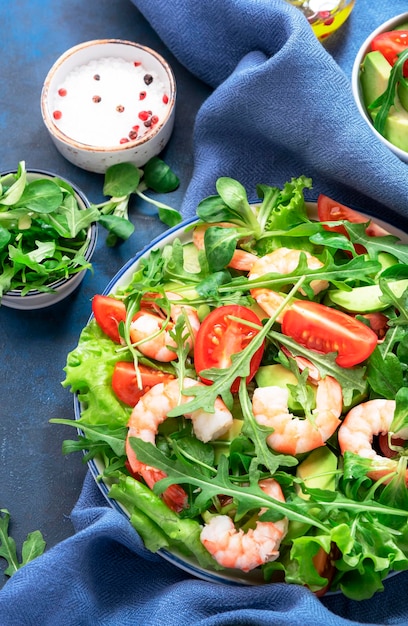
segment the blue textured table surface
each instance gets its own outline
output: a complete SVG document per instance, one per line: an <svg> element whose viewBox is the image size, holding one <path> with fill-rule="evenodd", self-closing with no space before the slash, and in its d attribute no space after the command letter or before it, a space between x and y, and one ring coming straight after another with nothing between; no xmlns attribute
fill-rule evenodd
<svg viewBox="0 0 408 626"><path fill-rule="evenodd" d="M0 307L0 473L0 508L8 508L12 517L11 531L19 546L28 532L40 528L49 548L72 533L73 529L68 517L78 497L86 471L80 455L62 456L61 445L63 438L73 438L72 428L48 424L53 417L73 418L72 395L61 387L67 353L75 346L80 332L89 317L91 296L103 289L125 262L166 228L158 219L155 210L138 202L132 206L132 217L137 229L128 242L111 250L105 243L105 231L101 228L93 261L94 275L88 273L79 290L68 301L43 310L26 312ZM178 89L177 117L171 142L162 156L181 178L179 190L166 195L165 201L178 208L190 178L192 166L192 129L197 109L211 90L194 78L177 62L132 3L128 0L87 0L64 0L60 2L20 0L14 3L0 3L0 30L3 39L0 78L2 86L0 101L0 172L15 168L20 160L25 160L27 167L53 170L78 185L92 202L102 202L103 176L81 170L64 159L51 142L42 121L40 107L40 94L45 75L59 55L72 46L84 41L103 38L118 38L132 40L155 49L169 61L175 73ZM2 573L4 561L0 560L0 585L6 581Z"/></svg>
<svg viewBox="0 0 408 626"><path fill-rule="evenodd" d="M10 529L19 546L29 531L41 529L49 549L74 533L69 516L82 488L86 470L79 454L63 457L60 449L63 439L72 437L72 429L50 424L50 418L73 418L72 395L61 386L67 353L76 346L78 337L90 314L92 296L102 290L125 262L166 228L148 205L135 203L130 214L137 230L127 242L113 249L106 248L104 231L100 230L97 248L93 260L94 274L88 273L79 290L66 302L41 311L23 312L0 307L0 395L0 507L10 510L12 521ZM180 189L165 197L165 201L175 207L181 206L193 172L193 128L198 110L212 92L211 88L190 73L176 59L135 6L145 7L146 15L155 3L142 0L89 0L85 3L78 0L19 0L13 3L0 3L0 30L2 37L0 116L1 143L0 170L13 169L24 159L28 168L40 168L54 171L76 183L93 203L102 201L103 176L90 174L73 166L61 157L49 139L41 118L40 95L43 81L49 69L59 55L72 46L83 41L102 38L129 39L154 48L170 62L176 75L178 94L175 131L162 156L180 177ZM381 1L357 0L354 12L344 27L323 45L349 78L355 54L369 33L382 22L407 9L406 0ZM340 612L354 620L352 604L345 600ZM168 34L176 50L179 36L177 32ZM407 209L405 196L401 204L401 213ZM6 582L0 568L0 586ZM387 623L405 623L391 618Z"/></svg>

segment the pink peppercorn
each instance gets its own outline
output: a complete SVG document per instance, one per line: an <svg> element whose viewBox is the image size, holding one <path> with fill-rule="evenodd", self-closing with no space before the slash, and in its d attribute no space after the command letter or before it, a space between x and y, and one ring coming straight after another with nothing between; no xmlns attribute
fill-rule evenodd
<svg viewBox="0 0 408 626"><path fill-rule="evenodd" d="M169 100L168 96L166 95L168 94L164 94L162 100L164 104L167 104Z"/></svg>
<svg viewBox="0 0 408 626"><path fill-rule="evenodd" d="M61 97L63 97L67 95L67 90L64 88L60 88L58 91L58 95Z"/></svg>
<svg viewBox="0 0 408 626"><path fill-rule="evenodd" d="M53 115L54 119L58 120L61 119L62 115L62 112L58 110L55 110L53 113Z"/></svg>
<svg viewBox="0 0 408 626"><path fill-rule="evenodd" d="M124 137L120 139L119 143L122 144L129 142L129 139L126 137Z"/></svg>
<svg viewBox="0 0 408 626"><path fill-rule="evenodd" d="M145 91L141 91L139 94L139 99L142 100L146 98L146 93Z"/></svg>
<svg viewBox="0 0 408 626"><path fill-rule="evenodd" d="M145 111L140 111L138 115L139 119L143 121L146 121L151 116L151 112Z"/></svg>

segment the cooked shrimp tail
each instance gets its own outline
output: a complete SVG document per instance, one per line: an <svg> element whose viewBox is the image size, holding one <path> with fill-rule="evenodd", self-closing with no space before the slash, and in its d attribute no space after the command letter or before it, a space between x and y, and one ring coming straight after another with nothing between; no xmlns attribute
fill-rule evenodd
<svg viewBox="0 0 408 626"><path fill-rule="evenodd" d="M321 261L307 252L299 250L282 247L275 250L271 253L257 259L253 264L247 277L251 280L261 277L268 273L274 273L282 275L288 274L294 271L299 265L301 254L305 255L307 264L310 269L318 269L324 265ZM281 295L267 288L256 288L251 290L251 294L260 306L270 317L274 316L278 308L282 303L284 299ZM312 280L310 285L315 295L328 287L327 281L321 280ZM283 317L288 307L285 307L276 318L279 323L282 323Z"/></svg>
<svg viewBox="0 0 408 626"><path fill-rule="evenodd" d="M195 308L186 304L176 302L182 298L177 294L167 292L166 294L170 303L170 320L165 325L165 320L160 311L156 312L142 308L134 317L130 325L130 337L135 346L146 356L161 362L169 362L176 359L177 355L175 351L177 344L171 335L171 331L180 316L185 316L189 335L187 339L190 349L193 347L195 338L200 326L200 322Z"/></svg>
<svg viewBox="0 0 408 626"><path fill-rule="evenodd" d="M312 413L313 419L299 417L292 414L288 409L289 390L275 385L255 388L252 405L255 421L274 430L267 438L267 443L275 451L286 454L295 455L307 452L324 445L327 440L336 430L341 422L340 418L343 404L342 390L340 384L332 377L328 376L315 380L317 376L316 370L311 366L313 374L310 378L316 387L316 406ZM307 359L302 359L302 367L307 367Z"/></svg>
<svg viewBox="0 0 408 626"><path fill-rule="evenodd" d="M191 396L186 396L181 393L179 380L175 379L165 383L160 383L154 386L142 396L132 411L128 424L128 433L126 441L126 453L132 473L141 475L150 488L159 480L165 477L165 473L153 467L146 465L139 461L131 445L131 438L139 438L154 445L160 424L165 421L170 410L191 400ZM229 430L233 423L232 415L221 399L217 397L213 413L207 413L200 409L190 413L186 413L185 417L191 419L194 432L197 438L204 442L210 441L219 437ZM163 493L163 498L173 510L179 511L186 506L187 497L183 489L177 485L172 485ZM193 379L186 378L183 382L185 388L202 384Z"/></svg>
<svg viewBox="0 0 408 626"><path fill-rule="evenodd" d="M352 408L345 417L339 429L338 440L342 454L349 451L371 461L371 467L367 475L374 480L383 480L386 484L395 476L398 470L398 460L382 456L373 449L373 441L375 436L388 433L393 420L396 405L395 400L375 399L360 404ZM407 438L408 433L399 433L402 439ZM406 470L406 483L408 487L408 470Z"/></svg>
<svg viewBox="0 0 408 626"><path fill-rule="evenodd" d="M273 522L262 522L257 519L255 528L250 528L246 533L241 529L236 529L233 520L227 515L214 515L204 527L200 536L201 541L208 551L221 566L228 568L235 568L247 572L267 562L275 560L279 555L280 544L287 531L288 523L286 518ZM273 478L260 481L259 485L264 492L276 500L284 502L285 498L279 484ZM260 514L264 513L266 509L261 509Z"/></svg>

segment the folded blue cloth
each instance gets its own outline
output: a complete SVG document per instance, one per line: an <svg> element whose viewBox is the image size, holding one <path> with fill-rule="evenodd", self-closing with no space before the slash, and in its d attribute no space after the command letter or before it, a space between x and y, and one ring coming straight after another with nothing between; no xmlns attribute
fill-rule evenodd
<svg viewBox="0 0 408 626"><path fill-rule="evenodd" d="M255 587L239 587L205 582L194 578L146 550L137 534L121 514L109 508L90 474L86 478L81 496L72 514L76 534L50 550L18 571L3 588L0 594L0 625L6 626L163 626L195 625L200 626L344 626L362 623L372 626L379 624L408 624L408 611L405 592L408 584L408 573L400 574L385 583L386 591L369 600L357 603L336 595L319 600L305 588L283 584L278 584Z"/></svg>
<svg viewBox="0 0 408 626"><path fill-rule="evenodd" d="M215 181L220 175L235 177L245 186L251 199L255 200L255 186L259 183L281 185L294 176L305 174L313 179L314 186L308 196L312 200L322 193L365 210L371 215L380 217L400 226L408 226L408 197L403 190L407 188L408 168L377 139L359 113L352 95L349 78L325 48L319 44L301 12L282 0L232 0L191 2L187 0L133 0L178 60L196 76L215 89L198 113L195 129L195 167L183 206L185 216L194 215L198 201L215 190ZM344 38L339 46L349 44L349 54L343 57L344 64L354 57L365 39L376 26L407 9L406 1L387 2L358 0L350 19L354 26L354 38Z"/></svg>
<svg viewBox="0 0 408 626"><path fill-rule="evenodd" d="M403 227L408 226L408 168L376 140L354 105L348 75L352 58L368 33L379 23L406 9L406 0L380 1L358 0L348 24L324 47L317 41L301 13L281 0L132 0L180 62L215 90L198 113L194 134L194 170L182 210L186 216L194 214L198 200L214 192L215 180L220 176L232 176L244 184L251 195L257 183L281 185L292 177L304 174L313 178L312 199L322 192ZM221 585L201 581L146 550L127 519L108 505L89 473L80 498L71 516L76 533L18 571L0 591L0 626L141 625L239 625L320 626L408 624L407 586L408 573L398 574L385 582L385 591L368 601L354 602L338 594L318 599L306 588L282 584L248 587ZM343 71L334 58L342 61Z"/></svg>

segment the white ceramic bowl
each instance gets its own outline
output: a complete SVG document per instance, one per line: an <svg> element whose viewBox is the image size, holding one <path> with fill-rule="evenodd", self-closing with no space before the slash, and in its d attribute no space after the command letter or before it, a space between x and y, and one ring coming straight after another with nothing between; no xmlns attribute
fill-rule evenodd
<svg viewBox="0 0 408 626"><path fill-rule="evenodd" d="M375 136L379 139L395 154L403 161L408 163L408 153L400 148L394 145L379 133L374 127L369 114L364 104L360 79L360 69L365 56L370 50L370 45L372 40L381 33L396 29L398 25L408 22L408 12L394 17L377 27L366 39L360 48L355 59L352 70L351 83L353 95L358 108L362 116L367 122Z"/></svg>
<svg viewBox="0 0 408 626"><path fill-rule="evenodd" d="M169 64L154 50L133 42L115 39L105 39L85 42L71 48L58 58L46 77L41 94L41 110L45 125L56 147L67 160L86 170L103 174L108 167L117 163L130 162L139 167L161 152L169 140L174 126L176 91L175 79Z"/></svg>
<svg viewBox="0 0 408 626"><path fill-rule="evenodd" d="M55 304L66 298L74 292L83 280L87 270L85 269L77 273L71 275L67 278L63 278L48 285L54 291L50 292L42 292L34 289L22 296L21 290L17 289L8 291L1 297L1 305L10 308L22 310L32 310L45 308ZM27 181L43 178L48 178L52 179L56 177L70 185L74 192L79 207L85 209L91 205L85 195L71 182L56 174L41 170L31 169L27 171ZM84 256L86 261L90 261L94 252L97 240L97 224L93 223L88 229L87 234L88 247ZM3 176L10 172L5 172L1 174Z"/></svg>

